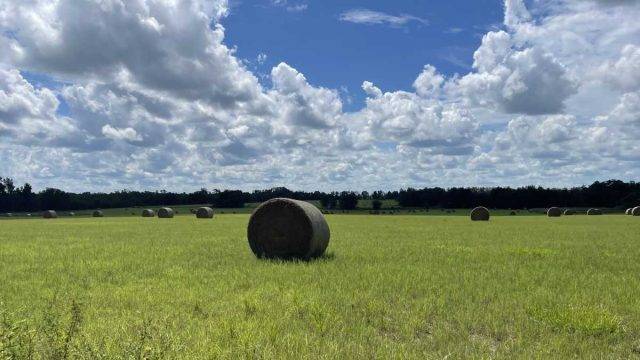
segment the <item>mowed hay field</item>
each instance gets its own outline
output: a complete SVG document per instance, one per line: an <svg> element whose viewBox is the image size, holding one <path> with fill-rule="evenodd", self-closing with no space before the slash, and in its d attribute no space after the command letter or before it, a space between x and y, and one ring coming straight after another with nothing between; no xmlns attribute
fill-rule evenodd
<svg viewBox="0 0 640 360"><path fill-rule="evenodd" d="M327 216L332 235L327 257L310 263L256 260L246 240L247 214L224 214L207 221L181 215L171 219L129 217L12 220L0 221L0 358L125 358L326 358L437 359L482 358L640 358L640 218L616 215L549 218L540 216L494 217L488 222L473 222L462 216Z"/></svg>

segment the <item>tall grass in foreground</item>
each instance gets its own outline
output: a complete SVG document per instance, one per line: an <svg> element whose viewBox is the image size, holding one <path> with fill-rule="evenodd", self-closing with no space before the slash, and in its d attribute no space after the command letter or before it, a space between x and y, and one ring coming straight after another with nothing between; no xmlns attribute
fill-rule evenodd
<svg viewBox="0 0 640 360"><path fill-rule="evenodd" d="M328 257L309 263L256 260L246 241L247 215L224 215L208 221L180 215L174 219L123 218L36 220L11 220L0 222L0 358L128 358L134 359L173 358L447 358L640 358L640 219L622 216L548 218L544 217L494 217L487 223L474 223L460 216L328 216L332 234Z"/></svg>

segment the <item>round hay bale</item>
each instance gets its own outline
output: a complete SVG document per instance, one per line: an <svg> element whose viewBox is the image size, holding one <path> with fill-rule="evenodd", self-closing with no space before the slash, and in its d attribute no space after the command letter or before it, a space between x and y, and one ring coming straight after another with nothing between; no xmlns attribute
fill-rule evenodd
<svg viewBox="0 0 640 360"><path fill-rule="evenodd" d="M560 208L556 207L552 207L547 210L547 216L550 217L560 217L562 214L562 212Z"/></svg>
<svg viewBox="0 0 640 360"><path fill-rule="evenodd" d="M566 216L568 216L575 215L575 211L571 209L565 209L564 213L562 213Z"/></svg>
<svg viewBox="0 0 640 360"><path fill-rule="evenodd" d="M72 217L76 215L74 212L70 212L68 215Z"/></svg>
<svg viewBox="0 0 640 360"><path fill-rule="evenodd" d="M42 217L45 219L54 219L58 217L56 211L52 210L47 210L42 213Z"/></svg>
<svg viewBox="0 0 640 360"><path fill-rule="evenodd" d="M480 206L475 208L471 211L470 216L472 221L488 221L490 218L490 213L488 209L484 207Z"/></svg>
<svg viewBox="0 0 640 360"><path fill-rule="evenodd" d="M603 215L603 213L600 209L592 208L587 211L587 215L593 216L596 215Z"/></svg>
<svg viewBox="0 0 640 360"><path fill-rule="evenodd" d="M640 216L640 206L633 208L631 212L631 215L634 216Z"/></svg>
<svg viewBox="0 0 640 360"><path fill-rule="evenodd" d="M142 217L155 217L155 211L151 209L144 209L142 212Z"/></svg>
<svg viewBox="0 0 640 360"><path fill-rule="evenodd" d="M250 218L247 231L249 244L254 254L259 258L302 259L314 258L323 255L329 243L330 237L330 232L327 222L319 209L307 202L284 198L277 198L265 202L255 209Z"/></svg>
<svg viewBox="0 0 640 360"><path fill-rule="evenodd" d="M633 208L628 208L627 210L626 208L625 215L632 215L632 212Z"/></svg>
<svg viewBox="0 0 640 360"><path fill-rule="evenodd" d="M104 213L100 210L95 210L92 215L94 217L104 217Z"/></svg>
<svg viewBox="0 0 640 360"><path fill-rule="evenodd" d="M157 214L158 216L158 218L173 218L174 216L174 210L170 208L166 207L164 207L159 209Z"/></svg>
<svg viewBox="0 0 640 360"><path fill-rule="evenodd" d="M197 219L212 219L214 216L214 211L212 208L208 207L200 207L195 211Z"/></svg>
<svg viewBox="0 0 640 360"><path fill-rule="evenodd" d="M510 214L510 216L516 216L517 215L515 211L511 211Z"/></svg>
<svg viewBox="0 0 640 360"><path fill-rule="evenodd" d="M8 217L13 217L13 214L11 213L6 213L5 216Z"/></svg>

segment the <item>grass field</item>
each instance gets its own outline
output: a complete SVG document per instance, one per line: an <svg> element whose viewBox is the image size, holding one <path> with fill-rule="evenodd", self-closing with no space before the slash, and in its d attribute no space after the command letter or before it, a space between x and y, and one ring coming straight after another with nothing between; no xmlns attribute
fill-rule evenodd
<svg viewBox="0 0 640 360"><path fill-rule="evenodd" d="M197 220L187 215L169 219L129 217L108 218L18 219L0 221L0 358L204 358L379 359L544 358L640 358L640 218L614 215L595 217L577 216L552 219L539 216L495 217L488 223L473 223L462 216L327 216L332 233L328 257L309 263L259 261L250 252L246 238L247 214L224 214L212 220Z"/></svg>

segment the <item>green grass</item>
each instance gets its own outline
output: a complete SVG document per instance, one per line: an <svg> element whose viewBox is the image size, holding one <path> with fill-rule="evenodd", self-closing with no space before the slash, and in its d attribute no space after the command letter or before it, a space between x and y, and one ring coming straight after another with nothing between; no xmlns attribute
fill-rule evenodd
<svg viewBox="0 0 640 360"><path fill-rule="evenodd" d="M224 214L212 220L197 220L188 215L169 219L144 219L136 217L41 219L14 219L0 222L0 358L198 358L384 359L543 358L616 359L640 358L640 219L626 216L577 216L552 219L539 216L494 217L489 223L474 223L462 216L326 216L333 232L328 257L309 263L259 261L251 254L246 239L247 214Z"/></svg>

